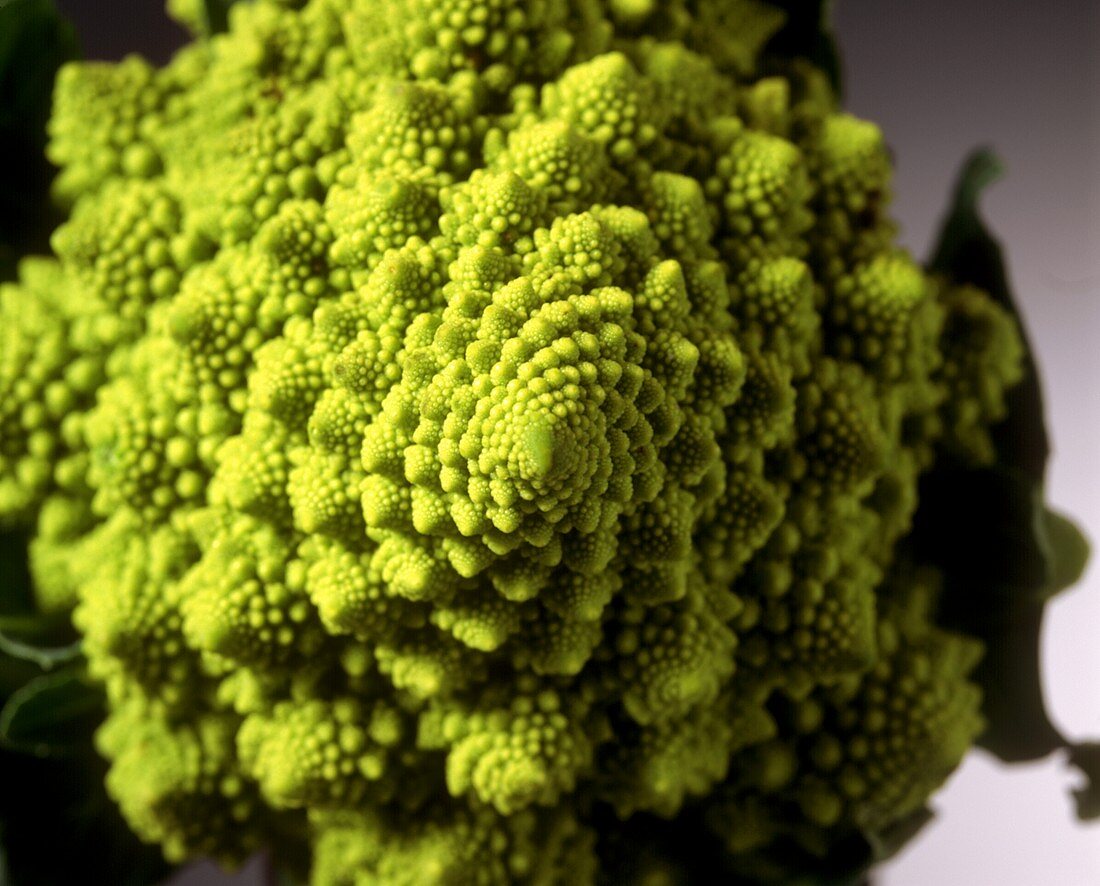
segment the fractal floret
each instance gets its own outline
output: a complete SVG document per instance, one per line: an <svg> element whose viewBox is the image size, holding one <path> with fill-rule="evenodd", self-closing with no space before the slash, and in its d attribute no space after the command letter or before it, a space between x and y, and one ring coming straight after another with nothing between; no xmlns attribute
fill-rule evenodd
<svg viewBox="0 0 1100 886"><path fill-rule="evenodd" d="M919 811L984 727L972 675L982 644L936 621L942 576L907 542L920 502L918 482L942 457L979 467L994 458L990 434L1025 366L1014 318L987 293L928 273L899 247L888 209L892 163L878 127L842 111L827 75L811 62L770 52L786 13L756 0L259 0L231 7L227 32L197 39L160 70L139 59L65 65L58 78L48 151L60 170L53 193L70 208L48 258L28 259L0 295L0 521L33 530L29 556L41 606L72 614L110 709L96 742L111 765L106 786L134 831L175 860L209 855L231 866L267 845L316 885L670 883L705 851L720 860L721 882L784 879L796 860L824 858L858 834L884 835ZM200 3L175 2L173 12L197 24Z"/></svg>

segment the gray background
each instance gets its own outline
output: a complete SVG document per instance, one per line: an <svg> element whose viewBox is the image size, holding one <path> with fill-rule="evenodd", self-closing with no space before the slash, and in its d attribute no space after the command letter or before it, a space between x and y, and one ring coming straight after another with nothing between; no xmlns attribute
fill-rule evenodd
<svg viewBox="0 0 1100 886"><path fill-rule="evenodd" d="M902 224L902 241L919 257L926 256L959 161L976 145L991 144L1008 165L1008 176L990 190L984 202L986 218L1006 246L1011 277L1041 360L1055 449L1048 473L1048 496L1057 506L1076 516L1089 536L1100 541L1100 231L1100 3L1095 0L999 0L837 0L835 22L845 60L849 110L880 123L897 158L895 212ZM973 752L934 802L938 819L875 879L878 886L1095 886L1100 883L1100 825L1076 825L1067 792L1075 778L1057 758L1006 770L982 752ZM1052 718L1071 737L1100 736L1100 567L1093 565L1079 587L1052 603L1043 634L1045 681ZM77 24L88 58L116 58L133 49L163 61L181 36L153 0L57 0ZM253 869L230 882L202 866L174 880L175 886L258 883Z"/></svg>

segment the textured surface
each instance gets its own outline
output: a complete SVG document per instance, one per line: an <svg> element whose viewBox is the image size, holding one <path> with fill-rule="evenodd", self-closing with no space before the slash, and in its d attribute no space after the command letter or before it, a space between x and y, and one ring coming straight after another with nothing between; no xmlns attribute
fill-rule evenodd
<svg viewBox="0 0 1100 886"><path fill-rule="evenodd" d="M555 439L553 426L538 422L531 429L521 428L521 432L516 438L516 431L508 430L504 440L517 439L524 440L526 448L519 451L521 456L523 451L529 454L523 458L528 458L529 463L527 468L520 468L519 477L526 482L533 480L541 481L548 478L552 479L553 475L551 469L553 464L548 464L540 454L544 449L544 445L539 441L545 439ZM297 495L297 503L295 503L295 495L292 491L292 503L295 521L300 525L305 524L314 528L332 525L333 518L338 522L342 519L339 509L334 513L326 503L318 510L317 502L312 500L309 496ZM218 633L221 629L217 627L217 622L211 622L209 613L204 607L197 603L184 608L185 621L192 626L186 629L194 636L201 637L210 637L210 642L239 643L247 640L243 637L234 640L233 636L224 637ZM184 462L175 464L176 468L186 468L190 457L185 444L173 444L173 440L168 440L168 445L164 448L167 456L170 449L173 455L169 456L169 462ZM482 626L483 620L479 615L476 623L478 627L477 639L473 640L473 648L478 648L478 644L483 646L494 643L494 630L499 632L500 628L495 628L486 635ZM627 709L636 719L640 718L640 722L645 722L649 714L646 713L648 701L640 697L635 703L627 703ZM157 495L153 494L150 498L150 502L146 506L146 518L155 519L159 508L163 508L164 495L160 495L162 502L157 501ZM464 620L460 615L458 621L454 621L451 615L445 615L443 618L445 630L454 631L455 626L461 630L465 630L461 625L470 623L469 616ZM189 487L188 482L184 476L187 471L177 471L175 486L177 494L185 494ZM859 467L862 462L862 457L858 457L855 462L848 462L851 467L845 470L856 470L854 477L858 477L859 472L867 469ZM461 776L461 767L456 764L456 769L459 769L460 775L456 775L454 783L461 791L461 786L464 782ZM326 437L328 433L326 426L319 428L317 432L318 438ZM420 517L422 525L431 525L423 522L431 518L430 512ZM732 172L736 170L738 161L736 157L729 161L734 164L728 171ZM500 528L499 521L506 518L501 516L496 519L491 518L496 528ZM171 278L166 277L162 282L163 286L167 287L172 285ZM106 418L102 423L103 429L110 430L111 424ZM142 157L138 155L133 161L140 169ZM461 228L454 228L456 237L462 237ZM278 232L267 238L267 242L271 242L273 237L278 241ZM155 434L156 428L146 423L139 428L152 428ZM140 494L145 487L140 485L135 488L136 493ZM823 251L822 255L823 267L828 262ZM256 752L262 754L262 735L259 739L261 750ZM236 235L230 230L227 235L231 239ZM413 585L419 583L419 579L410 579ZM249 646L242 647L234 645L229 648L240 648L245 649ZM202 594L196 594L196 598L201 602ZM768 347L776 348L775 343L771 342ZM888 369L883 369L889 378L890 373ZM322 612L323 620L323 608L319 602L318 607ZM333 227L337 226L337 221L333 220ZM520 464L528 463L520 458ZM179 481L180 477L184 477L182 485ZM496 625L499 620L494 619L492 623ZM817 753L825 754L827 759L827 752L823 751ZM681 244L679 249L684 250L684 244ZM288 407L293 409L293 400ZM414 510L414 525L417 518ZM141 434L147 434L147 430L142 430ZM736 211L736 204L730 209ZM339 205L337 201L333 201L333 205ZM614 70L608 74L614 76ZM406 465L406 476L409 470ZM215 635L209 632L215 630ZM353 719L355 714L349 714ZM348 247L354 251L355 247ZM462 637L455 633L455 637ZM857 286L866 285L857 283ZM306 470L311 470L307 465ZM237 490L237 485L232 487ZM322 594L323 599L328 599ZM376 330L380 333L384 330ZM506 523L507 527L512 524ZM367 516L369 522L371 517ZM314 524L309 521L316 521ZM778 347L782 351L782 346ZM690 470L690 465L686 468ZM687 245L691 246L689 241ZM277 388L272 390L281 390ZM465 636L474 636L468 634ZM821 809L825 807L817 807Z"/></svg>

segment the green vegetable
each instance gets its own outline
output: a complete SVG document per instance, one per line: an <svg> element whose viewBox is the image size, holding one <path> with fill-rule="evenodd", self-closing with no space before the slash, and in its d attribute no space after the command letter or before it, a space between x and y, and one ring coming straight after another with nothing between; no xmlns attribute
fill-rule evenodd
<svg viewBox="0 0 1100 886"><path fill-rule="evenodd" d="M1031 365L1010 303L988 283L955 272L971 222L956 223L931 274L898 247L888 212L891 164L879 129L838 109L839 65L818 4L668 0L261 0L236 6L175 0L171 12L203 35L158 71L140 59L64 65L57 79L47 154L60 169L52 190L70 216L51 238L53 256L24 259L18 282L0 289L0 524L26 533L38 609L71 615L108 712L95 741L110 765L105 784L132 829L174 861L209 855L230 866L268 846L282 866L315 884L841 881L900 846L927 817L925 801L1002 709L983 710L982 642L1035 586L1071 580L1081 544L1070 524L1035 509L1037 484L997 431ZM987 568L1007 539L1038 550L1038 569L1007 592L935 533L948 476L1005 497L972 551ZM80 719L94 703L78 665L14 690L0 720L10 742L49 747L50 711ZM996 609L967 614L964 598Z"/></svg>

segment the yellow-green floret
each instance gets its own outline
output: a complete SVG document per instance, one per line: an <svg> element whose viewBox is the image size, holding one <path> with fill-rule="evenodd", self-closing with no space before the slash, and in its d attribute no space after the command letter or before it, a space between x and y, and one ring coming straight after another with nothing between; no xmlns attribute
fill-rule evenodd
<svg viewBox="0 0 1100 886"><path fill-rule="evenodd" d="M980 732L979 692L969 679L981 645L936 626L937 574L900 553L918 505L917 482L941 455L978 465L993 458L989 432L1021 374L1022 348L1011 317L982 291L931 278L898 246L888 212L891 164L879 129L840 111L821 71L766 56L784 14L758 0L260 0L232 7L228 33L196 41L160 71L139 60L66 66L59 76L49 155L60 167L55 196L73 206L48 259L26 260L19 281L0 288L0 525L32 529L31 561L44 607L73 610L94 675L108 687L109 714L98 743L113 765L106 785L136 832L175 860L209 854L231 865L262 844L310 861L313 886L661 882L673 838L631 853L660 828L720 847L728 875L783 879L785 858L824 856L855 833L881 834L920 808ZM177 0L173 13L197 27L200 5Z"/></svg>

